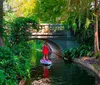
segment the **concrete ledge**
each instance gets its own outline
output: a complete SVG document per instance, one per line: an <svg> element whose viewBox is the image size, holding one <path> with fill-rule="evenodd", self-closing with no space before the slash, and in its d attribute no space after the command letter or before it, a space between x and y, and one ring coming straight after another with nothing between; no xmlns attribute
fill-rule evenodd
<svg viewBox="0 0 100 85"><path fill-rule="evenodd" d="M88 63L87 63L82 60L78 58L74 58L73 61L73 62L77 64L81 67L83 67L83 70L85 67L85 70L91 71L89 73L93 75L93 77L94 75L97 83L96 85L100 85L100 71L97 70L99 69L97 69L92 65Z"/></svg>

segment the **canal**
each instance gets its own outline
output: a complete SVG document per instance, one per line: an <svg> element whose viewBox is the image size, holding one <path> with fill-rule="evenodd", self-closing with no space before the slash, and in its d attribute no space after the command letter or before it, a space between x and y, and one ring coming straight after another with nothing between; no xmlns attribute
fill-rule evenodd
<svg viewBox="0 0 100 85"><path fill-rule="evenodd" d="M63 59L52 53L49 57L50 57L50 58L53 63L51 67L50 68L49 70L48 68L49 74L49 78L48 76L49 82L44 81L44 75L43 77L44 72L43 65L39 64L41 65L39 67L38 66L36 70L32 72L32 76L30 81L31 83L27 85L95 85L95 78L89 74L85 70L81 68L77 65L73 63L67 63L63 61ZM38 55L39 57L39 54Z"/></svg>
<svg viewBox="0 0 100 85"><path fill-rule="evenodd" d="M49 56L49 58L52 62L53 63L51 67L50 68L49 70L48 68L49 75L48 73L49 77L48 75L49 82L44 81L45 77L44 79L44 66L40 64L40 60L42 55L41 54L41 53L37 51L38 52L33 53L36 54L33 56L40 58L38 59L37 60L37 66L38 64L37 68L34 69L33 67L31 74L31 79L25 84L28 85L95 85L95 77L94 77L91 75L85 70L78 65L74 63L70 63L64 62L64 60L60 57L55 54L56 53L62 54L62 51L66 49L66 48L69 49L72 47L73 47L77 46L77 42L76 44L73 40L69 40L64 38L65 39L58 40L56 39L48 41L48 43L52 51L52 52ZM70 33L67 33L67 36L71 39ZM59 46L55 44L59 43ZM62 48L62 49L60 48L61 46ZM58 42L56 43L53 42Z"/></svg>
<svg viewBox="0 0 100 85"><path fill-rule="evenodd" d="M65 63L64 61L60 60L58 61L53 65L52 65L51 69L50 73L51 71L50 79L51 77L51 85L95 85L95 78L87 73L86 71L76 65L77 64L71 63Z"/></svg>

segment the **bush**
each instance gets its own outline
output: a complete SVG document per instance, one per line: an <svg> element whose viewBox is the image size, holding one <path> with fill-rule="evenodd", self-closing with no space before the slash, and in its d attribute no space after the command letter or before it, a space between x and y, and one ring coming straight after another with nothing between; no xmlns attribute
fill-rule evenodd
<svg viewBox="0 0 100 85"><path fill-rule="evenodd" d="M30 68L31 64L30 66L31 57L28 55L30 55L30 51L29 47L30 48L29 44L25 44L25 43L23 44L16 45L12 48L12 52L8 47L0 47L0 85L18 85L18 78L26 80L28 78L30 78Z"/></svg>
<svg viewBox="0 0 100 85"><path fill-rule="evenodd" d="M15 64L15 62L13 58L14 58L14 56L12 52L11 52L9 48L5 47L0 47L0 78L1 76L0 81L0 85L18 85L17 77L14 64Z"/></svg>
<svg viewBox="0 0 100 85"><path fill-rule="evenodd" d="M8 47L0 47L0 85L18 85L18 78L22 79L26 79L30 77L31 60L31 48L32 48L30 44L26 42L31 34L30 30L33 29L37 29L37 23L33 20L29 18L19 17L18 18L14 18L13 22L8 23L8 25L6 25L6 29L4 34L5 36L4 41L6 42L6 46L8 46ZM10 47L10 49L8 48L9 47Z"/></svg>
<svg viewBox="0 0 100 85"><path fill-rule="evenodd" d="M91 56L89 57L93 56L93 48L89 46L81 45L83 46L80 46L76 48L72 48L68 50L65 50L64 53L65 57L66 57L69 58L67 57L75 58L85 56Z"/></svg>
<svg viewBox="0 0 100 85"><path fill-rule="evenodd" d="M21 43L17 45L15 45L11 48L12 52L16 55L15 58L16 62L17 61L15 65L16 68L15 68L17 72L21 79L25 79L30 77L30 73L31 63L31 47L30 46L32 45L25 43ZM17 58L17 56L18 56L18 57Z"/></svg>

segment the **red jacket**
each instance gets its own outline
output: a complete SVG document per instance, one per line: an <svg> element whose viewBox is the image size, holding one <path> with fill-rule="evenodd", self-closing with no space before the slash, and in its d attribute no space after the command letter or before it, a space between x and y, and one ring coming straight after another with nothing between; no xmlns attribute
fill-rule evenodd
<svg viewBox="0 0 100 85"><path fill-rule="evenodd" d="M42 52L43 54L47 54L48 56L49 49L47 45L44 45L43 48Z"/></svg>

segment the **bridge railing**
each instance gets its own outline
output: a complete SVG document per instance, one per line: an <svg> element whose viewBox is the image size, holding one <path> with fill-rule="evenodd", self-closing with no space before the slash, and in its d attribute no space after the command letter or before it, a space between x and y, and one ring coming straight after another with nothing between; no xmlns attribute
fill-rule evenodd
<svg viewBox="0 0 100 85"><path fill-rule="evenodd" d="M57 24L49 24L45 25L41 24L39 24L37 25L39 29L49 28L51 30L64 30L65 25Z"/></svg>
<svg viewBox="0 0 100 85"><path fill-rule="evenodd" d="M62 37L66 37L66 33L64 29L64 25L56 24L48 24L46 25L40 24L37 25L39 29L39 31L31 31L32 33L31 38L55 38Z"/></svg>

